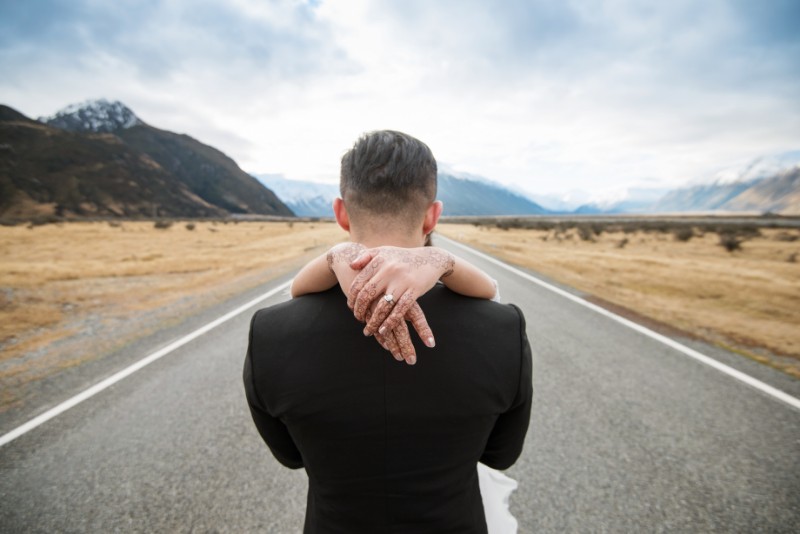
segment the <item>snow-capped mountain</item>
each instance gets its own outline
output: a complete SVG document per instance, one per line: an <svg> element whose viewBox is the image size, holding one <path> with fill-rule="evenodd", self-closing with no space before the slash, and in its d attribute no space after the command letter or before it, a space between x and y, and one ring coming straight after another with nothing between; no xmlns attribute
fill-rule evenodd
<svg viewBox="0 0 800 534"><path fill-rule="evenodd" d="M333 217L332 201L339 195L339 188L337 184L331 184L287 179L279 174L253 174L259 181L273 191L297 216L308 217Z"/></svg>
<svg viewBox="0 0 800 534"><path fill-rule="evenodd" d="M78 218L89 217L225 217L233 215L262 215L293 216L292 211L280 201L274 193L238 167L237 163L218 150L186 135L154 128L138 120L134 114L122 104L103 101L71 106L42 122L32 120L12 108L0 105L0 204L0 217L10 218L49 217ZM95 132L112 132L99 135Z"/></svg>
<svg viewBox="0 0 800 534"><path fill-rule="evenodd" d="M458 174L451 172L439 172L437 198L444 202L443 214L447 216L482 215L523 215L547 213L546 210L531 200L495 182L473 175ZM282 175L266 174L256 174L255 177L268 187L299 216L333 217L332 202L339 194L338 185L286 179Z"/></svg>
<svg viewBox="0 0 800 534"><path fill-rule="evenodd" d="M574 209L571 213L580 214L609 214L632 213L648 213L656 203L670 191L669 189L657 188L628 187L610 193L602 197L592 199Z"/></svg>
<svg viewBox="0 0 800 534"><path fill-rule="evenodd" d="M51 126L71 131L103 133L108 133L132 127L143 123L131 110L119 101L110 102L104 98L97 100L90 100L68 106L49 117L39 117L39 121Z"/></svg>
<svg viewBox="0 0 800 534"><path fill-rule="evenodd" d="M441 172L438 175L438 191L437 198L444 203L443 215L447 216L500 215L531 215L549 213L547 210L529 198L508 188L503 185L485 178L472 175L452 174Z"/></svg>
<svg viewBox="0 0 800 534"><path fill-rule="evenodd" d="M742 181L727 182L719 180L709 184L703 184L672 190L651 207L652 212L679 212L746 211L771 212L792 215L800 214L800 164L768 175Z"/></svg>

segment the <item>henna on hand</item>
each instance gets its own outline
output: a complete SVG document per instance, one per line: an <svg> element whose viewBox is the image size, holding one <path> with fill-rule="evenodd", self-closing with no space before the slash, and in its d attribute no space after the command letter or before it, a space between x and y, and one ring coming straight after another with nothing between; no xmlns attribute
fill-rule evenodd
<svg viewBox="0 0 800 534"><path fill-rule="evenodd" d="M332 273L336 274L335 268L341 265L348 266L360 257L363 252L367 250L363 245L351 242L346 242L335 246L330 249L326 256L328 268Z"/></svg>
<svg viewBox="0 0 800 534"><path fill-rule="evenodd" d="M435 346L435 341L433 333L421 308L416 300L406 314L405 319L411 322L414 329L427 347L432 348Z"/></svg>

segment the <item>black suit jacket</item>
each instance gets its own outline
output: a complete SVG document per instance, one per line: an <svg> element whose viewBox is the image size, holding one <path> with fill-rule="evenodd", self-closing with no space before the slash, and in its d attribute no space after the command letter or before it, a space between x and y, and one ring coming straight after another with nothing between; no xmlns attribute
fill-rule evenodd
<svg viewBox="0 0 800 534"><path fill-rule="evenodd" d="M363 326L354 319L338 287L327 292L305 296L256 312L252 320L244 373L246 395L255 424L277 460L289 468L305 467L309 478L305 533L486 533L486 525L476 471L477 461L498 469L509 468L520 455L529 421L532 395L531 355L521 311L517 307L460 296L439 285L419 300L437 339L434 350L417 343L418 362L414 367L395 360L372 339L362 335Z"/></svg>

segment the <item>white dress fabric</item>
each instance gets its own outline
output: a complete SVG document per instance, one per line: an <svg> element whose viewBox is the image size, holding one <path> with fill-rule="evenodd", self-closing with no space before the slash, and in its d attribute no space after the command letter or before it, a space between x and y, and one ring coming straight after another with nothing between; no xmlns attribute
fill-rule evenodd
<svg viewBox="0 0 800 534"><path fill-rule="evenodd" d="M509 511L509 503L510 495L518 486L517 482L503 473L478 462L477 467L480 491L481 491L486 520L489 534L517 534L518 522Z"/></svg>

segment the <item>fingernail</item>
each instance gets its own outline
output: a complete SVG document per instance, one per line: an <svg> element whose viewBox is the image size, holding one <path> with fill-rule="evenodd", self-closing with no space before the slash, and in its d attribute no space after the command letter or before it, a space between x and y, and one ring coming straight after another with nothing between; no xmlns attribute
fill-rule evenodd
<svg viewBox="0 0 800 534"><path fill-rule="evenodd" d="M386 332L386 327L383 327L383 326L378 330L379 334L384 335Z"/></svg>
<svg viewBox="0 0 800 534"><path fill-rule="evenodd" d="M427 340L427 346L431 348L435 347L435 341L433 337L429 337Z"/></svg>
<svg viewBox="0 0 800 534"><path fill-rule="evenodd" d="M416 362L416 358L414 357L409 357L407 361L408 365L414 365Z"/></svg>

